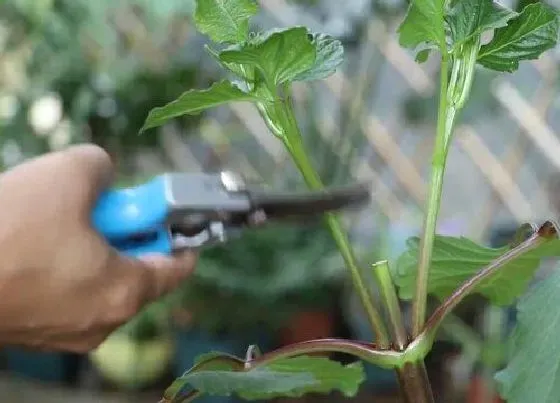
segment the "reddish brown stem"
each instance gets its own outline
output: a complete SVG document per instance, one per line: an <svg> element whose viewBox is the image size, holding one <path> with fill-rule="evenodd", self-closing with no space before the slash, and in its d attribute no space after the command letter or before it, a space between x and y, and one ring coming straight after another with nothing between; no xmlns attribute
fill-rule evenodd
<svg viewBox="0 0 560 403"><path fill-rule="evenodd" d="M433 403L435 402L425 366L423 362L419 362L415 364L410 363L405 364L402 368L396 370L402 397L404 403Z"/></svg>
<svg viewBox="0 0 560 403"><path fill-rule="evenodd" d="M419 337L427 337L434 338L438 327L447 315L468 295L481 283L511 262L523 255L541 246L546 242L558 238L558 230L555 224L551 221L547 221L524 241L516 244L516 246L490 263L479 271L472 277L468 279L463 283L433 312L426 325Z"/></svg>

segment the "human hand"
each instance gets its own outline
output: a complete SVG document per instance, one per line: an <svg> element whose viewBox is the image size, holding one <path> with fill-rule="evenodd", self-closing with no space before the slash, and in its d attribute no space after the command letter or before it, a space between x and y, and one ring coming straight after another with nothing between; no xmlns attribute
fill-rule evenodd
<svg viewBox="0 0 560 403"><path fill-rule="evenodd" d="M177 257L156 256L134 259L119 255L91 226L90 215L99 195L111 182L113 170L109 156L101 149L92 145L81 145L30 160L0 175L0 344L17 344L41 349L86 352L99 346L109 334L136 314L146 304L173 290L193 271L196 259L192 251Z"/></svg>

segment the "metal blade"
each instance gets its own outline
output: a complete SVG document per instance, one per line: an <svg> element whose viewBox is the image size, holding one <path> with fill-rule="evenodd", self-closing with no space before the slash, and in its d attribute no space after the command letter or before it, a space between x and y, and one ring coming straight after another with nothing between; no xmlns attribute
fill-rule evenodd
<svg viewBox="0 0 560 403"><path fill-rule="evenodd" d="M369 187L363 184L354 184L349 186L336 188L328 188L320 191L292 193L273 193L261 191L251 191L250 196L253 207L264 212L268 220L296 218L309 218L322 215L323 213L360 206L368 203L371 199Z"/></svg>

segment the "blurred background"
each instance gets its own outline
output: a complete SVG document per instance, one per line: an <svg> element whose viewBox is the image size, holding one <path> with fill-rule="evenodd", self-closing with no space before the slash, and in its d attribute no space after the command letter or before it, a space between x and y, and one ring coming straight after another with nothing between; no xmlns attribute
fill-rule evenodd
<svg viewBox="0 0 560 403"><path fill-rule="evenodd" d="M4 0L0 6L0 163L5 170L33 156L87 140L107 148L118 164L118 186L132 185L166 170L195 171L237 170L250 180L285 189L305 188L283 147L268 131L251 105L238 104L216 109L195 117L184 117L142 136L136 135L150 109L173 100L186 89L206 87L223 74L202 47L207 39L196 32L192 22L194 0L97 0ZM329 233L320 225L301 227L273 227L250 233L224 247L215 247L203 252L194 278L180 290L146 309L93 353L85 355L39 353L7 347L1 350L0 400L12 402L66 402L87 403L156 402L170 382L190 367L196 355L214 350L242 355L250 343L264 350L316 337L373 338ZM314 165L328 185L363 179L374 181L373 204L344 218L367 276L369 263L400 255L409 236L417 235L421 224L437 112L437 59L418 66L411 53L399 47L395 33L409 2L402 0L262 0L256 24L264 28L303 24L341 39L347 56L342 68L327 80L295 86L299 121ZM558 217L558 170L560 162L558 75L558 51L549 51L538 61L522 64L518 73L501 75L480 69L467 108L461 116L447 169L439 233L465 236L492 246L504 245L520 223ZM513 310L491 308L475 297L465 302L446 326L426 364L439 402L498 402L489 377L504 362L504 341L514 320ZM398 402L394 373L367 366L368 378L355 402ZM296 401L339 402L342 396L309 396ZM197 402L239 402L233 398L200 398ZM501 1L518 10L531 1ZM348 363L348 356L334 357Z"/></svg>

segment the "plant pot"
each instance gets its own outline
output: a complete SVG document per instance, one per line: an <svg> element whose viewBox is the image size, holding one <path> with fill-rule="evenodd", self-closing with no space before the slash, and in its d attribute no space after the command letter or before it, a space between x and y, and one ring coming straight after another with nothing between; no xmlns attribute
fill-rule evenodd
<svg viewBox="0 0 560 403"><path fill-rule="evenodd" d="M23 377L44 382L50 382L64 384L69 386L75 384L78 377L78 373L83 357L82 355L69 353L51 353L34 351L15 347L7 347L2 350L7 368L10 372Z"/></svg>
<svg viewBox="0 0 560 403"><path fill-rule="evenodd" d="M172 337L165 335L145 340L137 340L123 333L116 332L107 339L95 350L89 354L90 361L101 377L119 389L141 389L157 383L168 371L175 350Z"/></svg>
<svg viewBox="0 0 560 403"><path fill-rule="evenodd" d="M501 399L497 392L490 392L483 377L479 375L474 375L470 382L467 390L466 403L505 403L504 399ZM489 396L491 400L487 397Z"/></svg>
<svg viewBox="0 0 560 403"><path fill-rule="evenodd" d="M280 332L280 344L284 346L291 344L303 342L315 339L333 337L335 332L335 322L331 313L326 311L304 311L295 314L287 325ZM328 355L331 353L315 353L309 355Z"/></svg>
<svg viewBox="0 0 560 403"><path fill-rule="evenodd" d="M330 312L322 311L304 311L294 315L287 326L282 329L280 333L280 340L283 345L307 341L313 339L333 337L335 326L334 320Z"/></svg>

